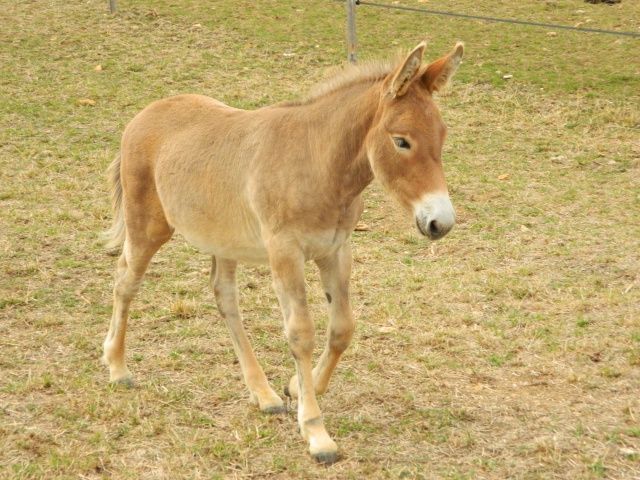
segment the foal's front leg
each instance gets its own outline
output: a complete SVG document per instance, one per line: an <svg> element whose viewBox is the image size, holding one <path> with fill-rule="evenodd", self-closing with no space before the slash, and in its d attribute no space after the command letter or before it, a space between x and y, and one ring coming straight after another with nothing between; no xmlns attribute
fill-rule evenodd
<svg viewBox="0 0 640 480"><path fill-rule="evenodd" d="M350 241L347 241L340 249L330 256L315 261L319 268L322 284L326 298L329 317L329 322L326 347L316 366L313 371L315 394L320 395L326 392L332 375L342 354L350 344L355 328L355 324L349 300L349 288L352 260ZM298 381L296 375L290 381L288 389L285 393L292 398L298 398Z"/></svg>
<svg viewBox="0 0 640 480"><path fill-rule="evenodd" d="M275 290L281 305L284 315L285 329L291 352L296 364L298 396L298 420L302 436L309 442L310 453L321 463L331 464L338 460L337 446L326 431L315 394L311 361L314 345L314 325L309 313L305 290L304 267L304 256L299 250L295 250L289 245L281 245L270 250L271 265Z"/></svg>

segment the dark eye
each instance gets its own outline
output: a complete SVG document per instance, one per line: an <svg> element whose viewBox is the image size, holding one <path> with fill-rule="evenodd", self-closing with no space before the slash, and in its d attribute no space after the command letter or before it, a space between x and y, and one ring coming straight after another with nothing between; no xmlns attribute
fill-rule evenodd
<svg viewBox="0 0 640 480"><path fill-rule="evenodd" d="M405 150L409 150L411 147L410 143L404 138L402 137L393 137L393 140L396 146L400 149Z"/></svg>

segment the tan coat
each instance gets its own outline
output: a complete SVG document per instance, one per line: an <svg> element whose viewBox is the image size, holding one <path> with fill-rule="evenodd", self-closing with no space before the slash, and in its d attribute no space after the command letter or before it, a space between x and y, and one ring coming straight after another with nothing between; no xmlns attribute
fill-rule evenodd
<svg viewBox="0 0 640 480"><path fill-rule="evenodd" d="M447 132L431 94L443 86L459 66L463 49L461 43L447 56L425 67L421 63L425 43L421 43L394 67L382 63L348 69L304 101L285 103L253 111L238 110L201 95L183 95L154 102L137 115L124 131L120 153L110 168L114 222L111 232L112 246L124 242L114 289L114 309L111 326L104 345L104 358L109 367L112 382L131 383L131 375L124 361L125 332L129 306L152 256L177 231L195 246L213 256L212 287L220 312L228 324L251 398L262 410L276 413L284 411L284 403L269 385L244 333L238 308L235 275L237 262L269 263L273 273L274 287L283 310L285 329L297 370L286 393L299 399L298 418L302 435L310 443L310 452L322 463L337 461L337 447L325 430L315 395L326 391L333 370L351 339L354 326L348 297L351 260L349 238L363 210L362 190L376 177L406 210L412 211L419 232L432 239L442 238L454 225L455 214L449 198L441 162L441 150ZM308 312L304 279L304 264L308 259L317 262L328 302L330 320L328 343L315 369L311 369L311 355L314 345L314 326Z"/></svg>

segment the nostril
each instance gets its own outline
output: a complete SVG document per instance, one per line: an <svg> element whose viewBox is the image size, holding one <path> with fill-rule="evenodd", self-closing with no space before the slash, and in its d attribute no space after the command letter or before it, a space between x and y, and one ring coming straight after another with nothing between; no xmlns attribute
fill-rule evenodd
<svg viewBox="0 0 640 480"><path fill-rule="evenodd" d="M432 220L428 225L429 232L432 236L436 236L440 234L441 229L437 221L438 220Z"/></svg>

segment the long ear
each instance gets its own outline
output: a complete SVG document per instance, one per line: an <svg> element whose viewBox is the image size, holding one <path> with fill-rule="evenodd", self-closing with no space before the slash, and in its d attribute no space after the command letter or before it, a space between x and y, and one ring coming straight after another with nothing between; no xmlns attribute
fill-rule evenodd
<svg viewBox="0 0 640 480"><path fill-rule="evenodd" d="M429 92L437 91L445 86L456 71L461 62L464 49L464 43L458 42L452 52L448 55L428 65L422 76L422 80Z"/></svg>
<svg viewBox="0 0 640 480"><path fill-rule="evenodd" d="M419 71L424 51L427 43L423 41L410 52L400 67L396 70L392 80L388 92L392 98L398 97L404 95L415 78Z"/></svg>

